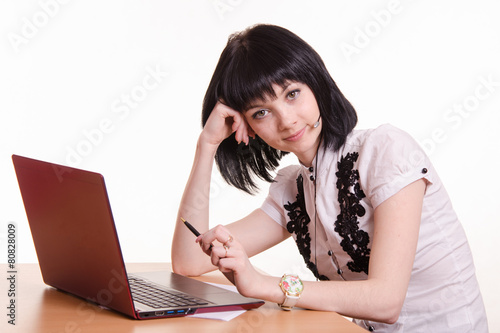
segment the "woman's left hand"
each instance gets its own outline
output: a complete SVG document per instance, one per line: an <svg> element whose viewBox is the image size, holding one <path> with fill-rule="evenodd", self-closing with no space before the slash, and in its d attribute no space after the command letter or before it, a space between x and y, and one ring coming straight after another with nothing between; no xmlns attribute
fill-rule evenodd
<svg viewBox="0 0 500 333"><path fill-rule="evenodd" d="M200 245L204 252L211 257L212 264L218 268L237 288L240 294L249 297L256 297L256 293L259 288L259 280L263 277L260 273L256 271L250 262L248 256L240 243L230 233L228 229L220 225L199 236L196 240Z"/></svg>

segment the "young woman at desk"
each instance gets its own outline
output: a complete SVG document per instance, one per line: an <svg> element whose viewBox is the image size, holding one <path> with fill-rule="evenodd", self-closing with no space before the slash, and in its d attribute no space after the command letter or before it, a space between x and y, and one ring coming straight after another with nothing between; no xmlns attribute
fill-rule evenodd
<svg viewBox="0 0 500 333"><path fill-rule="evenodd" d="M217 268L233 282L241 294L274 302L288 310L295 306L310 309L333 311L354 318L358 324L374 332L487 332L487 322L470 250L464 233L438 175L419 145L403 131L388 125L368 130L354 130L357 120L356 111L334 83L319 55L304 41L286 29L270 25L257 25L230 37L220 58L205 96L202 113L203 128L197 144L193 167L181 202L172 247L173 271L186 275L199 275ZM254 176L272 182L267 199L251 214L234 223L209 229L209 187L214 158L226 182L246 192L257 190ZM290 237L294 237L300 253L318 281L301 282L298 276L273 277L264 275L255 270L248 259ZM285 153L292 153L298 157L298 165L282 168L274 179L271 175ZM203 233L196 239L183 224L182 217Z"/></svg>

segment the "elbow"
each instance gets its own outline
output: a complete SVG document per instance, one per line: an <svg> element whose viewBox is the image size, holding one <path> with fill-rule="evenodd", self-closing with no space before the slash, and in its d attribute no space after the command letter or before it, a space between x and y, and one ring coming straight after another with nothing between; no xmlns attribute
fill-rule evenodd
<svg viewBox="0 0 500 333"><path fill-rule="evenodd" d="M373 279L367 292L367 305L371 305L370 308L366 314L367 318L364 319L391 325L396 323L399 318L406 298L407 290L406 288L399 288L393 284L378 280Z"/></svg>
<svg viewBox="0 0 500 333"><path fill-rule="evenodd" d="M389 324L391 325L396 323L399 317L400 313L400 311L396 311L398 312L393 312L387 313L387 314L381 321L382 323Z"/></svg>
<svg viewBox="0 0 500 333"><path fill-rule="evenodd" d="M196 274L196 273L193 269L192 260L188 260L187 258L181 256L179 252L175 252L173 248L171 255L171 268L174 273L185 276L198 276L202 274Z"/></svg>
<svg viewBox="0 0 500 333"><path fill-rule="evenodd" d="M172 270L174 273L186 276L189 275L186 273L188 273L183 266L178 264L175 260L172 260L172 265L171 263L172 269Z"/></svg>
<svg viewBox="0 0 500 333"><path fill-rule="evenodd" d="M404 298L403 301L396 299L387 300L377 312L375 315L375 318L373 318L375 321L387 324L392 324L396 323L399 318L403 304Z"/></svg>
<svg viewBox="0 0 500 333"><path fill-rule="evenodd" d="M172 271L177 274L185 276L190 276L190 277L194 276L198 276L202 274L196 272L193 270L183 266L184 265L174 265L172 262Z"/></svg>
<svg viewBox="0 0 500 333"><path fill-rule="evenodd" d="M172 252L171 257L171 266L172 272L177 273L175 274L186 275L184 272L185 269L182 264L182 260L178 259L174 254L174 252Z"/></svg>
<svg viewBox="0 0 500 333"><path fill-rule="evenodd" d="M196 277L204 274L208 272L208 270L203 270L202 265L198 265L193 262L187 263L186 264L186 260L177 260L173 258L172 259L171 266L173 272L180 275L192 277Z"/></svg>
<svg viewBox="0 0 500 333"><path fill-rule="evenodd" d="M172 271L177 274L185 276L198 276L202 274L201 272L198 272L194 269L188 265L179 261L180 260L174 260L173 258L172 263Z"/></svg>

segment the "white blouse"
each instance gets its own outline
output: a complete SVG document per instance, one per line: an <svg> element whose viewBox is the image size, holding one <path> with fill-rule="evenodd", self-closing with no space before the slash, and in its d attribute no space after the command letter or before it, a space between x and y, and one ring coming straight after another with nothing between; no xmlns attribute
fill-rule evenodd
<svg viewBox="0 0 500 333"><path fill-rule="evenodd" d="M348 137L345 145L337 152L320 148L311 168L299 165L286 167L280 170L261 209L291 233L309 269L321 280L367 280L371 243L373 236L373 214L376 207L406 186L419 179L425 179L427 185L424 197L417 250L406 298L398 322L392 325L355 320L361 326L371 326L378 332L488 332L487 319L475 272L472 256L464 231L454 211L446 191L430 161L421 148L408 134L390 125L383 125L375 129L353 131Z"/></svg>

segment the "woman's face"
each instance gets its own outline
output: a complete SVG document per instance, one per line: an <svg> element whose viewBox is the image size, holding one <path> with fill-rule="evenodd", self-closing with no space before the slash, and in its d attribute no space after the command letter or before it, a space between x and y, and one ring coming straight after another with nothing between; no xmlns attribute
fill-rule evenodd
<svg viewBox="0 0 500 333"><path fill-rule="evenodd" d="M273 88L276 96L275 98L269 96L263 100L255 100L248 109L243 113L248 124L259 137L264 140L267 144L276 149L294 153L304 165L310 166L315 155L319 144L322 125L321 122L315 129L314 124L318 121L320 114L318 105L314 95L310 88L304 83L292 81L288 81L284 86L284 88L279 85L273 84Z"/></svg>

